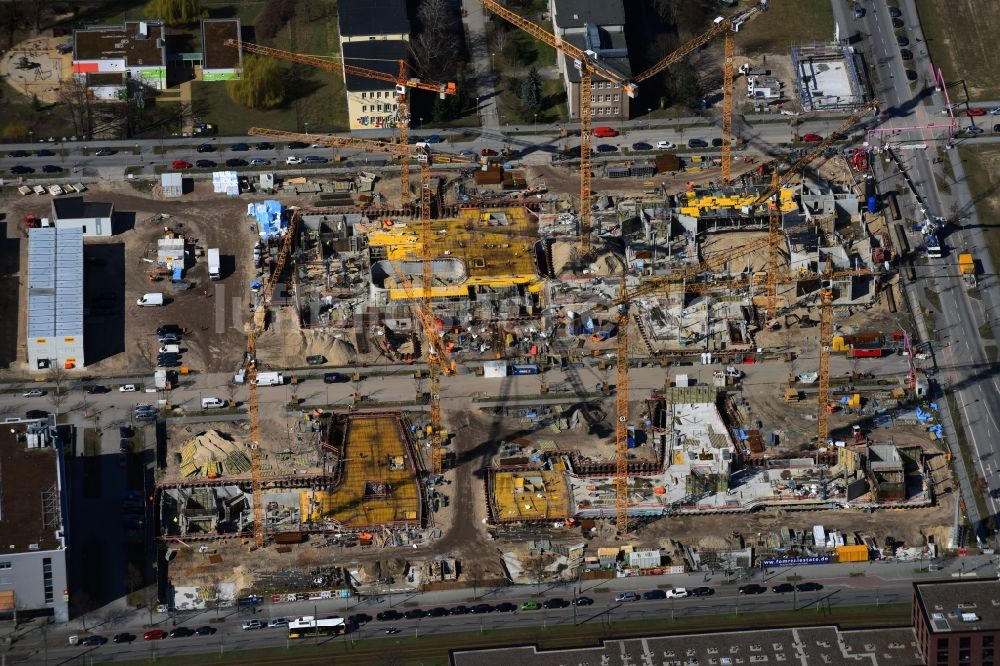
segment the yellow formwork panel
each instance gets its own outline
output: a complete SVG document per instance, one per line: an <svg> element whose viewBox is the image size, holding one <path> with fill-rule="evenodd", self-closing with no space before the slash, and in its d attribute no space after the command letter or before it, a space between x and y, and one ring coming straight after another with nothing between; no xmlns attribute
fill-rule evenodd
<svg viewBox="0 0 1000 666"><path fill-rule="evenodd" d="M681 200L683 204L680 208L680 213L686 215L694 217L700 217L704 211L711 211L728 208L733 209L742 209L751 206L757 199L759 195L751 194L714 194L692 190L681 194ZM797 210L797 204L794 199L794 190L783 187L779 192L779 210L783 213Z"/></svg>
<svg viewBox="0 0 1000 666"><path fill-rule="evenodd" d="M431 256L435 258L449 257L463 262L467 275L466 288L475 286L504 287L531 283L538 279L533 257L533 246L539 240L537 221L531 212L521 206L492 209L461 209L457 219L430 220ZM405 224L399 224L370 232L368 236L369 246L383 248L388 261L418 261L423 257L422 236L422 222L413 219ZM390 298L406 299L406 290L392 290ZM453 296L435 287L434 296Z"/></svg>
<svg viewBox="0 0 1000 666"><path fill-rule="evenodd" d="M332 491L308 490L300 493L300 520L304 523L311 522L322 523L332 519L349 528L364 528L383 524L417 519L419 509L419 489L396 419L391 417L354 417L348 421L344 468L341 484ZM380 497L375 492L377 487L382 488Z"/></svg>
<svg viewBox="0 0 1000 666"><path fill-rule="evenodd" d="M502 521L517 520L560 520L567 517L568 491L565 474L561 471L529 471L524 472L498 472L494 478L492 499L498 520Z"/></svg>

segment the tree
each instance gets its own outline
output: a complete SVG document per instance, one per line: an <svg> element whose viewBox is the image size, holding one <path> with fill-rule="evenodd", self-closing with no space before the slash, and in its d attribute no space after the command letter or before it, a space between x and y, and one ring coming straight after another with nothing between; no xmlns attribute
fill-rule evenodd
<svg viewBox="0 0 1000 666"><path fill-rule="evenodd" d="M273 59L250 55L243 58L239 79L227 82L227 91L233 100L249 108L265 109L277 107L284 102L285 90L284 92L285 69L280 63Z"/></svg>
<svg viewBox="0 0 1000 666"><path fill-rule="evenodd" d="M0 134L5 139L22 139L28 136L29 129L27 124L23 122L15 121L6 124Z"/></svg>
<svg viewBox="0 0 1000 666"><path fill-rule="evenodd" d="M674 102L682 104L689 108L696 108L701 98L701 94L696 73L692 65L688 61L683 61L669 68L670 74L670 86Z"/></svg>
<svg viewBox="0 0 1000 666"><path fill-rule="evenodd" d="M162 20L166 25L188 25L194 23L200 19L207 17L207 13L202 9L200 0L150 0L145 7L146 18Z"/></svg>
<svg viewBox="0 0 1000 666"><path fill-rule="evenodd" d="M74 79L61 82L58 94L58 103L69 111L76 135L86 137L92 136L94 124L94 111L93 102L84 85Z"/></svg>
<svg viewBox="0 0 1000 666"><path fill-rule="evenodd" d="M459 61L459 41L454 37L463 33L458 21L456 13L449 0L423 0L417 11L417 19L420 25L420 29L413 41L416 68L429 78L440 81L444 81L456 75Z"/></svg>
<svg viewBox="0 0 1000 666"><path fill-rule="evenodd" d="M57 366L49 369L47 378L50 383L55 386L49 397L58 416L61 406L67 397L65 389L65 386L69 378L68 373L62 368Z"/></svg>
<svg viewBox="0 0 1000 666"><path fill-rule="evenodd" d="M541 82L536 66L531 66L526 77L522 82L521 87L521 106L524 111L530 114L537 113L541 106Z"/></svg>

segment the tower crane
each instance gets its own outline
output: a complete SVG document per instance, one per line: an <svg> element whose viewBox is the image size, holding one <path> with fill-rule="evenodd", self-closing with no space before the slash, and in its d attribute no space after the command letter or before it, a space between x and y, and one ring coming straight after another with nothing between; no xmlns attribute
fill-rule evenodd
<svg viewBox="0 0 1000 666"><path fill-rule="evenodd" d="M425 81L409 76L406 60L398 60L398 75L394 76L388 73L345 63L342 56L321 56L296 53L252 43L228 39L223 44L252 53L299 63L342 74L345 78L348 74L395 84L397 96L398 114L399 144L408 145L410 116L407 92L408 88L437 92L442 99L447 95L454 95L457 91L455 82L439 83ZM401 167L401 197L404 207L409 201L409 164L405 160Z"/></svg>
<svg viewBox="0 0 1000 666"><path fill-rule="evenodd" d="M485 8L533 37L555 49L573 61L573 65L580 73L579 99L580 143L580 182L579 227L581 253L584 257L590 254L591 245L592 215L591 211L592 193L591 183L592 173L592 156L591 152L592 124L591 107L592 99L592 77L596 75L619 85L629 97L635 97L637 87L619 72L598 60L596 56L560 38L503 6L494 0L479 0Z"/></svg>
<svg viewBox="0 0 1000 666"><path fill-rule="evenodd" d="M431 399L430 408L432 468L432 473L439 474L443 471L443 444L440 401L440 374L451 374L450 358L437 333L435 320L431 307L433 276L433 256L431 244L431 198L429 188L429 169L433 155L426 148L396 143L345 137L305 134L251 127L247 134L254 136L265 136L276 140L309 142L332 146L357 149L361 151L383 153L406 160L415 156L420 167L420 196L422 288L420 304L414 310L423 327L428 353L428 365ZM468 163L474 160L457 155L441 154L442 158L451 162ZM412 295L412 284L401 268L398 275L408 294Z"/></svg>

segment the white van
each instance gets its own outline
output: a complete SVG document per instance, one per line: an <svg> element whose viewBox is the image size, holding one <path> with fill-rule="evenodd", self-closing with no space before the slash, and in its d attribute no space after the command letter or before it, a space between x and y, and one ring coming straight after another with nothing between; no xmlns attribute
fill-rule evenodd
<svg viewBox="0 0 1000 666"><path fill-rule="evenodd" d="M219 398L215 397L211 397L207 398L201 398L201 405L203 409L208 409L221 408L225 407L226 403L225 401Z"/></svg>
<svg viewBox="0 0 1000 666"><path fill-rule="evenodd" d="M160 354L164 354L168 353L177 354L181 353L179 344L165 344L160 347L158 351Z"/></svg>
<svg viewBox="0 0 1000 666"><path fill-rule="evenodd" d="M164 306L164 295L159 292L154 292L152 293L146 293L136 301L137 305L143 307L160 306Z"/></svg>

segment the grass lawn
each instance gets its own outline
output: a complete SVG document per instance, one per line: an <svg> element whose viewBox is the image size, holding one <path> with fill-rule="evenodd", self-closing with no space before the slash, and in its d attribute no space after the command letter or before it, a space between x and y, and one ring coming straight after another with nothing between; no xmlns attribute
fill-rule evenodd
<svg viewBox="0 0 1000 666"><path fill-rule="evenodd" d="M1000 144L980 144L973 146L961 146L959 149L971 193L980 221L983 225L983 231L994 266L1000 266L1000 229L989 221L1000 219Z"/></svg>
<svg viewBox="0 0 1000 666"><path fill-rule="evenodd" d="M535 627L415 637L409 635L354 643L344 638L325 639L319 644L295 644L293 649L277 648L226 652L210 659L211 663L300 664L337 662L337 655L344 655L342 662L353 666L395 664L449 664L449 650L535 644L544 649L552 649L597 646L601 638L620 638L741 629L798 626L805 624L838 624L842 628L901 626L909 623L911 604L884 604L879 607L867 606L835 608L831 611L808 609L778 612L696 616L678 616L674 622L668 618L654 618L640 621L616 622L610 627L602 626L599 621L578 626L562 625L547 628ZM189 663L189 658L160 657L156 660L166 666Z"/></svg>
<svg viewBox="0 0 1000 666"><path fill-rule="evenodd" d="M567 122L567 116L566 91L561 80L542 79L542 107L537 115L538 122L546 123ZM524 111L521 107L519 96L512 91L509 83L505 81L496 85L499 92L499 110L501 124L513 127L522 125L529 129L535 119L532 114Z"/></svg>
<svg viewBox="0 0 1000 666"><path fill-rule="evenodd" d="M787 54L792 43L805 43L813 41L829 42L834 36L834 21L831 0L771 0L769 11L755 18L742 28L736 37L735 46L737 53L752 55L764 53L774 53Z"/></svg>
<svg viewBox="0 0 1000 666"><path fill-rule="evenodd" d="M921 26L934 63L942 68L946 81L965 80L971 99L994 100L1000 96L1000 79L996 72L996 56L992 43L1000 29L1000 14L996 11L996 3L990 0L957 0L945 3L934 0L916 0ZM953 101L965 99L960 86L950 90Z"/></svg>

